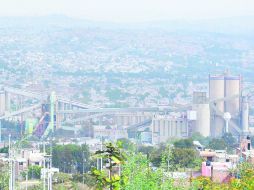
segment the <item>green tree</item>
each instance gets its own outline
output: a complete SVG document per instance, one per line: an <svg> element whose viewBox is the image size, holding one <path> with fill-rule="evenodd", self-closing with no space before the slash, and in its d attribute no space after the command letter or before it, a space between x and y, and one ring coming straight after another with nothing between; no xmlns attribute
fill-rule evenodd
<svg viewBox="0 0 254 190"><path fill-rule="evenodd" d="M58 182L56 183L62 183L69 182L71 180L71 176L70 175L65 173L60 172L55 174L54 174L53 178L55 179L53 180Z"/></svg>
<svg viewBox="0 0 254 190"><path fill-rule="evenodd" d="M195 167L197 162L196 161L198 158L197 152L193 149L185 148L174 148L171 150L171 154L169 162L170 164L171 169L175 170L179 168L191 168Z"/></svg>
<svg viewBox="0 0 254 190"><path fill-rule="evenodd" d="M227 146L227 145L224 140L225 139L219 138L214 138L209 142L208 147L209 148L216 150L225 150Z"/></svg>
<svg viewBox="0 0 254 190"><path fill-rule="evenodd" d="M160 190L158 189L167 190L177 190L178 188L179 187L174 187L173 182L173 180L164 175L163 169L159 168L157 170L153 170L150 166L150 162L147 157L147 156L141 153L131 153L128 157L128 158L125 165L123 165L122 176L124 176L125 177L120 179L122 180L124 184L121 189L128 190Z"/></svg>
<svg viewBox="0 0 254 190"><path fill-rule="evenodd" d="M84 175L80 174L73 174L72 177L73 175L73 180L74 182L78 182L83 183L83 179L84 180L84 184L85 184L89 187L94 187L96 183L96 181L95 177L94 177L87 173L82 174Z"/></svg>
<svg viewBox="0 0 254 190"><path fill-rule="evenodd" d="M191 190L211 190L209 189L213 190L213 183L210 177L206 177L200 176L196 178L192 181L191 188Z"/></svg>
<svg viewBox="0 0 254 190"><path fill-rule="evenodd" d="M224 141L226 145L227 149L229 152L233 152L233 151L237 146L237 141L233 136L231 133L225 133L222 137L222 138Z"/></svg>
<svg viewBox="0 0 254 190"><path fill-rule="evenodd" d="M109 176L106 175L104 171L100 171L94 168L92 170L92 176L94 176L95 177L97 181L97 185L98 189L103 189L103 187L109 187L110 190L116 189L114 190L116 190L120 188L120 176L116 174L113 174L113 168L118 165L123 164L125 159L125 154L121 151L121 147L122 147L120 142L119 142L115 145L111 143L106 143L105 145L105 149L96 151L95 156L96 157L105 159L107 161L106 168L107 168L109 172Z"/></svg>
<svg viewBox="0 0 254 190"><path fill-rule="evenodd" d="M37 184L39 185L34 185L30 187L28 187L28 190L43 190L43 188L42 184Z"/></svg>
<svg viewBox="0 0 254 190"><path fill-rule="evenodd" d="M158 167L161 165L162 158L163 154L163 152L166 148L166 145L161 143L158 147L152 149L152 150L149 154L149 160L152 162L153 166Z"/></svg>
<svg viewBox="0 0 254 190"><path fill-rule="evenodd" d="M198 133L193 133L191 137L193 140L198 141L204 146L208 146L209 143L211 139L211 137L205 137L201 135L201 134L197 132Z"/></svg>
<svg viewBox="0 0 254 190"><path fill-rule="evenodd" d="M233 137L231 133L226 133L220 138L214 138L210 140L207 147L215 150L224 150L226 149L227 151L232 153L233 151L237 146L237 142L235 138Z"/></svg>
<svg viewBox="0 0 254 190"><path fill-rule="evenodd" d="M41 167L37 165L33 165L35 166L29 166L28 171L28 178L31 179L40 179L41 175Z"/></svg>
<svg viewBox="0 0 254 190"><path fill-rule="evenodd" d="M6 153L7 154L9 150L9 149L8 145L7 147L0 148L0 153Z"/></svg>
<svg viewBox="0 0 254 190"><path fill-rule="evenodd" d="M137 152L140 152L146 155L151 152L154 148L153 146L147 146L141 145L137 147Z"/></svg>
<svg viewBox="0 0 254 190"><path fill-rule="evenodd" d="M181 139L177 141L176 141L172 144L174 144L174 147L179 148L193 148L194 147L193 143L193 139L189 138L185 139Z"/></svg>
<svg viewBox="0 0 254 190"><path fill-rule="evenodd" d="M117 140L120 142L121 142L123 149L128 150L134 150L135 149L134 145L129 139L125 138L121 138Z"/></svg>
<svg viewBox="0 0 254 190"><path fill-rule="evenodd" d="M211 178L207 177L202 177L202 176L195 178L191 180L191 185L190 190L253 190L254 188L254 165L250 163L246 162L245 162L238 164L236 168L233 169L232 174L231 180L227 183L216 183L211 180ZM237 178L233 177L237 175Z"/></svg>
<svg viewBox="0 0 254 190"><path fill-rule="evenodd" d="M9 180L8 169L4 164L0 162L0 172L1 170L0 175L0 190L8 190L8 187L9 183L8 185Z"/></svg>
<svg viewBox="0 0 254 190"><path fill-rule="evenodd" d="M80 173L83 173L83 165L84 167L84 171L88 171L90 168L90 154L89 149L87 145L80 145L82 146L71 144L67 144L69 145L55 145L53 146L52 155L52 160L53 166L58 168L61 170L60 171L69 173L70 172L74 169Z"/></svg>

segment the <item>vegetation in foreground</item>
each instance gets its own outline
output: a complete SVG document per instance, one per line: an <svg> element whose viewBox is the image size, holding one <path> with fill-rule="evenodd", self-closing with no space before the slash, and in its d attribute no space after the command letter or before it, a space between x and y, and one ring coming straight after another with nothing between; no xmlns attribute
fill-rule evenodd
<svg viewBox="0 0 254 190"><path fill-rule="evenodd" d="M105 143L103 150L98 151L94 154L90 156L90 151L86 145L79 146L77 145L53 145L53 165L60 168L60 172L54 176L53 189L65 190L70 189L85 190L89 189L98 190L106 189L117 190L161 190L208 190L212 189L229 190L237 190L239 189L250 190L254 189L254 166L245 162L238 165L236 169L231 171L232 178L227 184L220 184L212 182L211 178L203 177L194 178L190 177L181 179L173 179L171 174L175 171L200 171L201 160L192 142L194 140L198 140L207 147L218 149L223 147L232 152L236 145L235 140L229 133L219 139L213 139L205 138L196 133L191 139L175 140L166 144L162 144L157 147L139 145L135 145L125 138L116 144L110 143ZM28 171L30 181L36 183L28 187L28 189L42 189L42 184L40 180L40 167L30 167ZM8 189L8 168L0 163L0 190ZM102 170L97 170L96 165L96 160L102 158L104 166ZM24 181L15 183L24 187ZM7 152L3 148L2 152Z"/></svg>

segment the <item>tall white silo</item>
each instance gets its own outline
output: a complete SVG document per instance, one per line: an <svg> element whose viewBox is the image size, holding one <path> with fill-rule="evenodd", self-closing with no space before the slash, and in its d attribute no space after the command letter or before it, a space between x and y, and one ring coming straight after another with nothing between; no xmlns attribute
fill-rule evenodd
<svg viewBox="0 0 254 190"><path fill-rule="evenodd" d="M222 113L225 111L224 105L224 101L216 101L224 98L225 90L225 88L224 75L209 75L209 98L213 105L216 109L217 110ZM214 136L220 136L223 132L224 124L224 120L221 116L217 115L215 110L212 110L211 115L211 134Z"/></svg>
<svg viewBox="0 0 254 190"><path fill-rule="evenodd" d="M240 103L241 85L241 77L239 76L231 76L227 75L226 77L225 75L225 96L226 98L236 96L236 97L228 99L225 100L225 112L229 112L232 116L238 116L240 111Z"/></svg>
<svg viewBox="0 0 254 190"><path fill-rule="evenodd" d="M213 76L210 75L209 78L209 95L210 101L222 99L224 98L224 91L225 87L224 80L224 76L219 75ZM222 112L224 112L224 103L223 101L219 101L214 104L217 109Z"/></svg>
<svg viewBox="0 0 254 190"><path fill-rule="evenodd" d="M209 104L206 103L202 104L194 104L192 109L196 111L196 121L195 126L193 130L193 132L197 132L204 136L205 137L210 136L210 108Z"/></svg>

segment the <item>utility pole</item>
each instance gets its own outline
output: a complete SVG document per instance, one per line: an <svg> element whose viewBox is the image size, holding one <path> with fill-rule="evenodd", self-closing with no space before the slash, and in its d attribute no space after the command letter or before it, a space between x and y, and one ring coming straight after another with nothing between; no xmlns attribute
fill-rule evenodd
<svg viewBox="0 0 254 190"><path fill-rule="evenodd" d="M48 164L48 172L47 170L48 174L48 190L52 190L52 172L51 174L52 170L52 145L53 135L55 128L55 109L56 97L55 92L52 92L50 96L50 120L49 129L53 130L51 131L50 144L50 153L48 161L49 161Z"/></svg>
<svg viewBox="0 0 254 190"><path fill-rule="evenodd" d="M45 179L46 179L46 174L47 176L47 190L52 190L52 171L51 167L52 169L51 159L51 155L45 155L45 162L47 162L47 166L45 168L45 172L44 176L45 174ZM46 184L46 180L45 180L45 184Z"/></svg>
<svg viewBox="0 0 254 190"><path fill-rule="evenodd" d="M100 166L102 172L103 166L103 161L101 156L100 161ZM102 152L103 147L102 140L102 135L101 138L101 145L100 149Z"/></svg>
<svg viewBox="0 0 254 190"><path fill-rule="evenodd" d="M49 178L49 190L52 190L52 141L50 147L51 145L51 149L50 152L51 152L49 156L49 172L48 170Z"/></svg>
<svg viewBox="0 0 254 190"><path fill-rule="evenodd" d="M28 170L26 173L26 190L28 189Z"/></svg>
<svg viewBox="0 0 254 190"><path fill-rule="evenodd" d="M49 164L48 162L47 171L47 175L48 173L47 179L48 177L47 183L48 183L47 187L49 187L46 189L50 190L50 179L49 168Z"/></svg>
<svg viewBox="0 0 254 190"><path fill-rule="evenodd" d="M9 134L9 151L8 149L9 153L8 151L9 155L9 190L13 190L13 180L12 182L13 178L13 173L12 168L13 170L12 166L13 168L12 164L12 160L11 149L11 134Z"/></svg>
<svg viewBox="0 0 254 190"><path fill-rule="evenodd" d="M43 190L46 190L46 161L45 154L46 156L45 151L45 141L43 141L43 159L44 157L43 163L44 161L43 166Z"/></svg>
<svg viewBox="0 0 254 190"><path fill-rule="evenodd" d="M50 172L49 170L50 176L50 190L52 190L52 161L50 157Z"/></svg>
<svg viewBox="0 0 254 190"><path fill-rule="evenodd" d="M13 190L15 190L15 172L16 174L15 169L15 149L13 149L12 152L12 159L13 157L12 161L12 165L13 171L12 172L13 176L12 174L13 180L12 178L13 187L12 185Z"/></svg>

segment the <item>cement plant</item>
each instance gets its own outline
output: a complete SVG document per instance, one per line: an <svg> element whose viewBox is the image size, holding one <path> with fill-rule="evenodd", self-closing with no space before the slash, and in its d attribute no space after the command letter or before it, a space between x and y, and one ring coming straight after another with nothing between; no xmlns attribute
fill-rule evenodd
<svg viewBox="0 0 254 190"><path fill-rule="evenodd" d="M254 190L254 184L254 33L254 4L251 0L241 1L214 0L204 2L200 0L181 1L171 0L146 1L142 0L130 1L46 0L10 0L0 2L0 190L198 190Z"/></svg>
<svg viewBox="0 0 254 190"><path fill-rule="evenodd" d="M185 105L180 105L176 103L168 104L159 104L155 107L100 108L87 105L74 99L70 100L64 97L58 96L55 92L41 94L11 87L2 87L0 94L0 106L1 120L18 121L21 135L28 135L34 136L40 139L46 139L50 133L54 133L62 129L77 134L80 130L86 126L92 126L90 134L86 137L93 138L101 137L111 140L116 140L122 138L127 138L135 140L140 140L145 143L156 144L165 142L171 138L183 138L190 137L194 133L199 133L205 137L211 136L218 137L230 132L239 140L243 137L253 134L254 130L249 127L249 120L253 118L253 115L249 115L249 104L252 94L247 92L243 88L243 78L239 75L232 75L228 72L221 74L208 76L209 92L193 91L193 101ZM108 123L112 128L107 128ZM15 110L10 109L15 106Z"/></svg>

